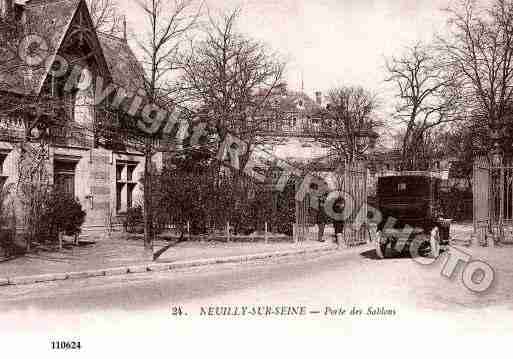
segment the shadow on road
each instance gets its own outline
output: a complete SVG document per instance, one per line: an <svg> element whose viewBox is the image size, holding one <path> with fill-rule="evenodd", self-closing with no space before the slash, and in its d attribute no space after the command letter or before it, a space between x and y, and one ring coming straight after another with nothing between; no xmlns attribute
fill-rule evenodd
<svg viewBox="0 0 513 359"><path fill-rule="evenodd" d="M375 248L371 250L368 250L359 254L361 256L367 259L376 260L385 260L389 259L406 258L411 258L411 256L407 253L401 252L403 253L396 252L392 252L394 253L387 252L386 257L382 259L377 256Z"/></svg>
<svg viewBox="0 0 513 359"><path fill-rule="evenodd" d="M379 259L377 255L375 250L373 248L372 250L368 250L364 252L360 253L360 257L361 256L365 258L373 260L377 260Z"/></svg>
<svg viewBox="0 0 513 359"><path fill-rule="evenodd" d="M187 241L184 236L184 233L182 233L182 234L178 240L175 240L171 242L167 245L163 247L153 254L153 260L157 260L161 255L169 249L176 246L181 243Z"/></svg>

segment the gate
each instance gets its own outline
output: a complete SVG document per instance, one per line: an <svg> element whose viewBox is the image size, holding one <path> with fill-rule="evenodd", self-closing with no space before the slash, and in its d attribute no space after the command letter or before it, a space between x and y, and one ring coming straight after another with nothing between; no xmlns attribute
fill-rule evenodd
<svg viewBox="0 0 513 359"><path fill-rule="evenodd" d="M301 201L295 200L295 222L293 225L293 240L296 242L305 240L309 238L310 220L310 215L309 217L310 210L309 206L310 198L308 194ZM300 185L300 184L296 182L296 194L298 190Z"/></svg>
<svg viewBox="0 0 513 359"><path fill-rule="evenodd" d="M490 167L488 159L484 156L474 159L473 170L473 232L480 243L484 243L486 240L486 235L491 231L490 210Z"/></svg>
<svg viewBox="0 0 513 359"><path fill-rule="evenodd" d="M365 162L355 162L357 163L346 164L343 169L334 173L337 177L336 190L350 195L353 200L350 205L352 210L351 215L346 221L346 225L344 227L343 240L347 246L355 246L366 243L370 237L368 235L369 231L365 224L356 229L353 228L352 223L355 222L360 211L367 213L367 168ZM307 195L302 201L296 201L296 220L294 226L294 241L301 241L306 240L309 236L309 232L310 220L309 215L310 211L309 206L310 200ZM300 185L296 184L296 192Z"/></svg>
<svg viewBox="0 0 513 359"><path fill-rule="evenodd" d="M351 216L346 220L346 224L344 227L344 240L347 246L355 246L367 243L370 238L368 237L369 232L365 223L355 229L352 224L356 221L357 217L360 212L367 213L367 168L365 162L360 161L346 165L343 172L343 179L342 183L339 183L339 190L340 190L350 195L353 200L351 211Z"/></svg>
<svg viewBox="0 0 513 359"><path fill-rule="evenodd" d="M487 241L492 239L505 243L513 243L513 163L510 161L504 162L499 166L492 166L489 161L484 155L475 159L473 170L473 205L474 213L473 217L474 233L480 243L487 243Z"/></svg>

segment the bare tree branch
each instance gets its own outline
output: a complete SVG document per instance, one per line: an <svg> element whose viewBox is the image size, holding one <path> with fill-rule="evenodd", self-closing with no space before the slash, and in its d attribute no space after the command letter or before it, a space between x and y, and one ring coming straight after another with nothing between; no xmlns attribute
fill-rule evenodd
<svg viewBox="0 0 513 359"><path fill-rule="evenodd" d="M396 85L397 103L394 115L405 127L402 140L402 168L413 168L420 159L420 146L424 143L429 130L440 125L454 121L457 117L452 116L459 97L459 92L454 78L451 74L446 72L444 66L438 61L433 48L417 43L414 47L408 48L405 54L400 58L393 57L386 60L386 67L388 74L386 81Z"/></svg>
<svg viewBox="0 0 513 359"><path fill-rule="evenodd" d="M259 125L250 120L255 118L265 110L273 91L282 85L285 63L275 54L268 50L265 44L252 39L237 32L235 26L240 14L240 9L236 9L218 19L209 14L209 21L203 29L205 39L191 44L189 55L185 58L182 68L183 74L180 79L188 101L208 110L217 130L221 135L228 128L251 142L255 141L255 135Z"/></svg>
<svg viewBox="0 0 513 359"><path fill-rule="evenodd" d="M95 29L102 32L119 37L124 36L123 22L123 18L119 11L117 0L87 0L87 3L89 10Z"/></svg>
<svg viewBox="0 0 513 359"><path fill-rule="evenodd" d="M321 113L321 124L322 130L316 140L330 150L331 155L335 155L338 160L345 160L349 162L364 155L368 149L368 144L360 138L360 133L375 131L381 124L375 117L375 111L378 107L378 103L375 95L361 87L353 86L341 87L330 89L326 98L328 104L326 113Z"/></svg>
<svg viewBox="0 0 513 359"><path fill-rule="evenodd" d="M144 12L148 27L148 32L137 42L144 53L143 65L145 70L144 88L147 101L164 109L174 107L174 98L170 98L169 81L175 69L174 63L179 63L178 56L182 43L186 40L186 36L196 25L202 10L203 3L198 3L194 0L138 0L139 7ZM144 136L145 165L144 174L144 212L145 234L145 248L149 250L153 248L153 199L151 164L153 150L153 142L151 136Z"/></svg>
<svg viewBox="0 0 513 359"><path fill-rule="evenodd" d="M450 36L438 39L440 47L443 51L445 64L458 80L462 93L463 105L475 122L491 128L509 127L513 125L509 115L513 98L513 69L512 65L513 51L513 2L509 0L494 0L491 5L485 7L472 0L462 0L457 6L447 9L449 17Z"/></svg>

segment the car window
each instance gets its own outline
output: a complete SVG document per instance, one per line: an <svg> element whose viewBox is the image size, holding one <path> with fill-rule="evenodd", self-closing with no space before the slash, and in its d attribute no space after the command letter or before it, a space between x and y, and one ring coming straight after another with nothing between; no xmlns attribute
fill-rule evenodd
<svg viewBox="0 0 513 359"><path fill-rule="evenodd" d="M428 196L430 192L430 179L423 177L385 177L379 179L377 191L379 197L394 196Z"/></svg>

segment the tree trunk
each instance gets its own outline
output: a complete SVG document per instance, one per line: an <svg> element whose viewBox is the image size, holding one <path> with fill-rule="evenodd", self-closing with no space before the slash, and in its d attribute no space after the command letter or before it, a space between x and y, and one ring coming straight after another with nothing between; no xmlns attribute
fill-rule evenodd
<svg viewBox="0 0 513 359"><path fill-rule="evenodd" d="M153 234L152 201L152 190L151 167L151 144L149 139L147 138L145 148L145 157L144 180L144 245L145 253L151 253L153 256Z"/></svg>

